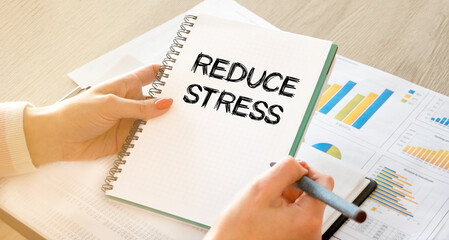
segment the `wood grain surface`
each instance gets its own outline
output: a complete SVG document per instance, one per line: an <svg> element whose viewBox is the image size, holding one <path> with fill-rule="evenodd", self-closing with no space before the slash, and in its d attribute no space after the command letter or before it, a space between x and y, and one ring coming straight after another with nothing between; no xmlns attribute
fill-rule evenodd
<svg viewBox="0 0 449 240"><path fill-rule="evenodd" d="M199 3L199 0L177 1L170 0L86 1L72 1L3 1L0 8L0 101L28 101L40 106L51 104L77 86L65 74L84 64L159 25ZM283 30L333 41L339 45L339 54L398 76L443 94L449 95L449 2L444 0L379 0L375 1L361 0L320 0L300 1L236 0L242 5ZM0 220L0 239L23 239L21 235Z"/></svg>

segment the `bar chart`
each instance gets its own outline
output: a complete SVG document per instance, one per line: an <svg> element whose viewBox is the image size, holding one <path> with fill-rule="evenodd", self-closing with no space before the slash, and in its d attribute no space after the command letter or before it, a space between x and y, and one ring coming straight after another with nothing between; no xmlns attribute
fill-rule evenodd
<svg viewBox="0 0 449 240"><path fill-rule="evenodd" d="M407 189L413 185L408 182L407 178L400 175L394 170L387 167L383 167L378 174L375 179L376 183L378 184L378 188L370 195L369 199L385 207L405 216L413 217L412 212L407 208L408 203L418 205L412 192Z"/></svg>
<svg viewBox="0 0 449 240"><path fill-rule="evenodd" d="M449 170L449 154L448 156L449 151L447 150L441 149L437 150L427 149L425 147L417 146L413 146L407 145L402 151L412 157L416 158L431 164L445 170Z"/></svg>
<svg viewBox="0 0 449 240"><path fill-rule="evenodd" d="M403 132L394 145L391 146L389 151L410 161L417 165L425 167L430 171L432 171L442 176L449 178L449 137L439 132L433 132L418 125L413 124Z"/></svg>
<svg viewBox="0 0 449 240"><path fill-rule="evenodd" d="M334 118L339 121L358 129L362 128L367 122L382 106L392 95L394 93L391 89L386 89L381 93L379 94L371 92L365 96L358 93L350 99L351 100L338 111ZM319 102L317 109L320 113L327 114L358 84L353 81L348 81L342 86L336 83L327 87L327 88Z"/></svg>
<svg viewBox="0 0 449 240"><path fill-rule="evenodd" d="M361 206L367 213L369 217L366 222L359 224L351 224L345 232L357 239L366 239L366 236L370 236L370 239L422 239L419 234L425 229L431 231L446 212L447 194L440 190L449 187L448 184L436 180L431 173L427 173L423 171L402 164L389 157L382 156L369 172L369 176L377 182L378 187ZM380 220L382 224L378 224Z"/></svg>
<svg viewBox="0 0 449 240"><path fill-rule="evenodd" d="M382 72L372 72L371 69L356 69L351 63L340 61L340 67L351 69L351 71L340 72L331 75L327 85L323 89L321 97L316 106L316 111L312 121L319 121L321 125L331 128L345 135L350 135L354 141L364 142L372 145L378 147L382 146L403 123L408 120L411 114L419 107L425 107L421 104L427 100L428 93L422 88L399 81L395 76ZM350 153L341 148L340 143L328 141L327 143L339 144L339 147L345 155L342 160ZM322 140L313 143L327 142Z"/></svg>
<svg viewBox="0 0 449 240"><path fill-rule="evenodd" d="M449 125L449 121L448 117L431 117L431 121L438 124L442 126L445 125L443 126L447 126Z"/></svg>
<svg viewBox="0 0 449 240"><path fill-rule="evenodd" d="M420 114L419 118L420 120L430 124L444 130L449 130L449 102L446 101L440 98L436 98L432 100L432 101L426 109Z"/></svg>

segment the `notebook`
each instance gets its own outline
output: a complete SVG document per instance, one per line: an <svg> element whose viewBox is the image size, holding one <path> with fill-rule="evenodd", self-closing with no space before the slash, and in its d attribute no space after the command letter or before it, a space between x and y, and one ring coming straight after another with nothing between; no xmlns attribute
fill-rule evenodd
<svg viewBox="0 0 449 240"><path fill-rule="evenodd" d="M103 189L108 197L157 212L205 228L211 227L220 212L239 190L268 168L270 162L278 160L289 154L295 156L329 72L338 46L331 42L285 32L281 32L205 15L186 16L163 63L158 81L154 82L149 94L153 97L171 97L175 101L169 112L160 117L146 121L136 121L127 141L110 171ZM357 184L348 188L360 193L367 184L363 179L363 173L359 172ZM358 196L350 191L345 197Z"/></svg>

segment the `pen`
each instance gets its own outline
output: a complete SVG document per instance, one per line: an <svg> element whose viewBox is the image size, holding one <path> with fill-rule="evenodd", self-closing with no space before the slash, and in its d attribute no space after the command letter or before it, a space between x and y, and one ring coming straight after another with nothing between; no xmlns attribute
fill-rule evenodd
<svg viewBox="0 0 449 240"><path fill-rule="evenodd" d="M360 223L364 222L367 217L367 213L354 204L347 201L330 191L325 188L308 177L304 176L294 183L294 185L311 196L325 203L341 213L346 216ZM269 166L273 166L277 163L273 162Z"/></svg>
<svg viewBox="0 0 449 240"><path fill-rule="evenodd" d="M60 102L76 95L86 90L90 89L90 86L84 87L82 87L78 86L56 102Z"/></svg>

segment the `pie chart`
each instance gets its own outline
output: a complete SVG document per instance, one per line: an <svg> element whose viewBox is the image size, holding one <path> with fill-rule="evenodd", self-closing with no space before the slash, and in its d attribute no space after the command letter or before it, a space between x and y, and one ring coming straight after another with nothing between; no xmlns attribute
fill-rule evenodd
<svg viewBox="0 0 449 240"><path fill-rule="evenodd" d="M318 143L311 146L336 158L341 160L341 152L337 147L332 144L328 143Z"/></svg>

